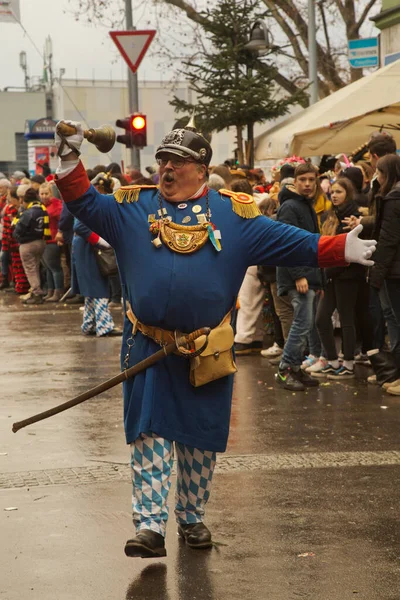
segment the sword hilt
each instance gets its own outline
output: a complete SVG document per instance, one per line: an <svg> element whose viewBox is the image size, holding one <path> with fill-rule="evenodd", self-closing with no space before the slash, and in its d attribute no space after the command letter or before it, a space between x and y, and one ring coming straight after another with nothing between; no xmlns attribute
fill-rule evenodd
<svg viewBox="0 0 400 600"><path fill-rule="evenodd" d="M193 358L199 355L204 351L208 344L208 336L211 330L208 326L194 331L189 334L182 334L181 332L177 331L174 332L176 346L179 353L188 358ZM197 339L202 336L205 336L205 343L197 350L190 349L190 345ZM189 346L189 349L185 347L185 346Z"/></svg>

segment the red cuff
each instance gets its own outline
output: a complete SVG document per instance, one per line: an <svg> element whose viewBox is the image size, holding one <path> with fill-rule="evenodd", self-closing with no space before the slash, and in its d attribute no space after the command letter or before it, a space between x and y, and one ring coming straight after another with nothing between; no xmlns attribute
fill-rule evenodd
<svg viewBox="0 0 400 600"><path fill-rule="evenodd" d="M96 245L98 242L100 238L100 236L94 232L92 232L87 239L87 243L88 242L92 245Z"/></svg>
<svg viewBox="0 0 400 600"><path fill-rule="evenodd" d="M336 266L345 266L348 264L345 259L345 247L347 234L342 234L335 236L321 236L318 243L318 261L319 267L324 268Z"/></svg>
<svg viewBox="0 0 400 600"><path fill-rule="evenodd" d="M88 178L82 162L79 162L75 169L63 178L59 178L55 175L55 182L59 190L64 201L67 202L75 200L84 195L88 190L90 186L90 182Z"/></svg>

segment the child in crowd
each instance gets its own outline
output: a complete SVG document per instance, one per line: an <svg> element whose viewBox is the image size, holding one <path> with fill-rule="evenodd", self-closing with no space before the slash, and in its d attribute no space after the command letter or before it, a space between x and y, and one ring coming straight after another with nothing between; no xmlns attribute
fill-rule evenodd
<svg viewBox="0 0 400 600"><path fill-rule="evenodd" d="M40 200L45 207L49 216L49 226L51 238L47 240L43 256L43 262L46 267L47 289L47 294L44 298L44 302L58 302L61 298L64 292L64 275L61 263L61 248L57 243L56 238L62 207L62 200L52 197L50 185L47 183L42 183L39 188L39 194Z"/></svg>
<svg viewBox="0 0 400 600"><path fill-rule="evenodd" d="M312 376L340 380L354 378L354 357L356 341L355 324L355 310L356 304L361 311L360 320L365 334L369 331L368 304L368 286L366 282L366 268L358 264L352 264L346 267L336 267L325 269L325 273L327 281L325 292L319 303L316 318L316 326L326 355L327 361L320 359L321 365L320 370L312 372ZM355 191L350 179L340 178L332 184L331 199L333 206L327 213L327 217L322 226L322 235L337 235L343 233L343 219L351 215L359 215L357 203L355 201ZM339 314L342 331L344 360L342 365L339 363L332 322L332 315L336 307ZM364 343L372 348L366 339Z"/></svg>

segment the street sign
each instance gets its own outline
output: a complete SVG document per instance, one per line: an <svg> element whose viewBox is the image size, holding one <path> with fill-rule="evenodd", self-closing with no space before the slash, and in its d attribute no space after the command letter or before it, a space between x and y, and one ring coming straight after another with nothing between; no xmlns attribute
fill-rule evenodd
<svg viewBox="0 0 400 600"><path fill-rule="evenodd" d="M349 40L348 45L349 65L354 68L360 68L375 67L379 66L379 42L377 37L372 37L370 38L366 38L354 40Z"/></svg>
<svg viewBox="0 0 400 600"><path fill-rule="evenodd" d="M148 48L156 33L156 30L133 30L131 31L114 31L110 32L110 35L124 59L134 74L136 72Z"/></svg>
<svg viewBox="0 0 400 600"><path fill-rule="evenodd" d="M400 52L394 52L396 53L389 54L384 57L384 64L385 66L391 64L396 61L400 59Z"/></svg>

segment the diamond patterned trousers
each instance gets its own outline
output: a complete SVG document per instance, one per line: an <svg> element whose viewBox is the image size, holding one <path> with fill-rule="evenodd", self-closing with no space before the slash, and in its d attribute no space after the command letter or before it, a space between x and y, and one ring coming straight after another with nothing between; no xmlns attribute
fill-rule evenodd
<svg viewBox="0 0 400 600"><path fill-rule="evenodd" d="M171 483L171 473L173 462L173 442L160 437L153 433L148 435L143 434L131 444L131 460L133 491L132 500L133 520L137 532L143 529L149 529L165 536L168 513L167 499ZM201 450L179 443L175 442L175 448L177 456L177 480L175 504L175 514L177 522L186 524L202 522L205 510L205 506L209 497L216 458L215 452Z"/></svg>
<svg viewBox="0 0 400 600"><path fill-rule="evenodd" d="M96 332L96 336L99 337L108 333L114 329L114 323L108 305L108 298L99 298L85 297L85 301L83 318L83 322L81 329L84 334L88 334Z"/></svg>

